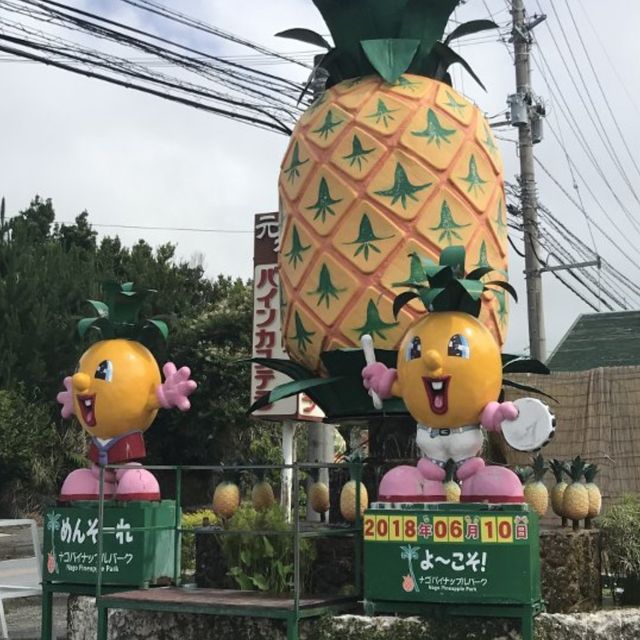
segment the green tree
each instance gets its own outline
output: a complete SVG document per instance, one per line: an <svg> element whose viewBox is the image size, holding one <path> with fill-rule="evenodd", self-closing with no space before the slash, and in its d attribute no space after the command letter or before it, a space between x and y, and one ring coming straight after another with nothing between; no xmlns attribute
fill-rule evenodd
<svg viewBox="0 0 640 640"><path fill-rule="evenodd" d="M148 299L144 313L150 316L162 315L172 326L168 344L149 344L161 365L168 359L190 367L199 385L190 413L161 412L147 435L149 455L147 462L180 463L212 463L255 450L272 451L277 460L278 429L258 424L245 414L250 402L250 369L237 361L250 355L252 326L252 283L224 276L208 280L201 265L177 259L172 243L153 248L142 239L129 249L116 237L105 237L98 241L86 211L80 214L71 225L57 225L52 201L36 197L28 208L11 217L8 213L0 234L0 393L8 394L2 407L11 420L0 420L0 440L9 444L0 449L0 468L6 470L6 478L29 484L32 473L23 473L25 456L49 461L49 489L53 498L65 474L78 463L76 444L84 439L77 424L61 422L55 396L62 388L62 377L71 374L86 345L75 335L75 323L90 312L86 298L100 299L102 280L133 281L138 287L157 289L157 294ZM22 447L16 445L16 425L26 433ZM9 493L11 482L0 483L0 493ZM33 494L42 491L33 482ZM11 412L4 406L11 401Z"/></svg>

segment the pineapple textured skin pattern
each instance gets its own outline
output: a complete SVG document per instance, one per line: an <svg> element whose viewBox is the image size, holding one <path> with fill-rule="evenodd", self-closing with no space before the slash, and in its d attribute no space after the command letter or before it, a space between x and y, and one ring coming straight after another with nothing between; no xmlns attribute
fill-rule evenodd
<svg viewBox="0 0 640 640"><path fill-rule="evenodd" d="M524 494L525 500L540 517L544 516L548 510L549 496L546 486L541 482L530 482L525 485L524 490Z"/></svg>
<svg viewBox="0 0 640 640"><path fill-rule="evenodd" d="M329 89L304 113L293 133L281 167L279 182L281 232L279 262L284 344L292 359L317 372L321 351L358 346L361 335L369 332L379 348L396 349L408 326L424 312L415 301L403 308L396 319L391 311L394 297L404 289L393 286L410 278L408 253L416 252L437 262L441 249L458 244L466 247L468 271L488 264L496 269L487 279L507 279L507 225L502 158L489 125L477 107L446 84L421 76L405 74L392 86L373 76L342 82ZM500 345L505 342L508 320L508 297L502 292L485 292L480 317Z"/></svg>
<svg viewBox="0 0 640 640"><path fill-rule="evenodd" d="M572 520L580 520L588 516L589 510L589 496L586 487L578 482L575 482L568 485L563 495L563 511L565 516Z"/></svg>

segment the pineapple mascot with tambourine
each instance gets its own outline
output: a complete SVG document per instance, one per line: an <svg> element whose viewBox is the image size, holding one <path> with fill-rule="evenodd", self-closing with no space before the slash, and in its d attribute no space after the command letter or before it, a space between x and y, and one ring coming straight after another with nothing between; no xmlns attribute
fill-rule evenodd
<svg viewBox="0 0 640 640"><path fill-rule="evenodd" d="M499 287L515 296L513 288L503 280L482 281L493 269L489 266L477 268L465 275L465 252L463 247L450 247L441 253L439 266L414 254L411 258L412 281L397 283L411 289L398 295L393 306L396 313L406 304L418 299L429 313L410 327L403 338L398 351L397 368L389 368L378 362L367 365L362 372L365 387L382 398L401 397L417 425L416 441L422 455L416 467L402 466L389 471L380 484L380 497L384 500L419 499L421 494L428 497L434 494L433 482L443 482L447 461L454 460L457 478L462 482L461 500L468 502L524 502L522 487L517 475L505 467L487 466L480 455L484 439L483 431L502 431L509 444L518 449L533 450L542 447L554 433L555 422L546 405L537 399L525 398L512 402L497 402L503 383L503 366L499 346L489 331L478 319L483 292Z"/></svg>
<svg viewBox="0 0 640 640"><path fill-rule="evenodd" d="M94 500L100 496L100 468L108 464L124 464L123 468L104 471L104 497L125 500L160 500L159 486L155 477L136 462L146 456L143 434L151 424L160 408L168 409L174 407L186 412L190 407L189 396L197 387L187 367L178 368L170 361L163 366L164 383L154 356L139 340L148 332L158 332L166 339L168 331L165 323L160 320L139 321L140 305L153 290L135 291L131 282L121 285L111 282L104 285L107 302L89 301L97 313L96 317L80 319L77 332L83 337L90 331L96 331L103 339L91 345L81 356L75 374L64 379L65 391L59 393L57 399L62 405L61 414L65 419L74 416L91 438L88 456L92 467L72 471L64 481L59 497L61 501Z"/></svg>

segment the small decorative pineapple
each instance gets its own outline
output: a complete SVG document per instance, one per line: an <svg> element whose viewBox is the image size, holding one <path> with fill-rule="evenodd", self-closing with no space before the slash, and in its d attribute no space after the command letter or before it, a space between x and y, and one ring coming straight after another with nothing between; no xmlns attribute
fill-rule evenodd
<svg viewBox="0 0 640 640"><path fill-rule="evenodd" d="M343 486L340 496L340 510L344 519L349 522L355 522L356 518L356 481L352 479ZM364 515L364 512L368 506L368 493L364 484L360 482L360 516Z"/></svg>
<svg viewBox="0 0 640 640"><path fill-rule="evenodd" d="M444 484L444 490L447 502L460 502L461 489L454 477L455 475L456 463L450 458L445 465L445 472L446 474Z"/></svg>
<svg viewBox="0 0 640 640"><path fill-rule="evenodd" d="M266 479L262 479L253 486L251 495L253 507L257 511L262 511L269 508L275 504L275 498L272 486Z"/></svg>
<svg viewBox="0 0 640 640"><path fill-rule="evenodd" d="M543 478L548 468L545 464L542 454L538 454L533 459L531 467L532 472L524 487L524 496L526 501L540 517L544 516L548 508L549 496L547 488L543 482Z"/></svg>
<svg viewBox="0 0 640 640"><path fill-rule="evenodd" d="M234 515L240 504L240 491L238 486L232 482L224 481L216 486L213 498L213 510L220 518L229 519Z"/></svg>
<svg viewBox="0 0 640 640"><path fill-rule="evenodd" d="M557 459L551 459L549 465L553 473L556 480L556 484L551 491L551 501L552 509L557 516L561 517L563 527L567 527L567 519L563 511L563 495L568 485L563 478L563 474L568 473L566 463Z"/></svg>
<svg viewBox="0 0 640 640"><path fill-rule="evenodd" d="M587 464L584 473L584 475L586 482L585 486L587 490L589 499L589 510L585 522L585 529L590 529L592 519L600 514L602 502L602 498L601 493L598 487L594 482L595 477L599 471L597 464Z"/></svg>
<svg viewBox="0 0 640 640"><path fill-rule="evenodd" d="M579 530L579 521L587 517L589 512L589 494L585 485L581 483L581 479L584 473L585 467L585 462L578 456L571 461L569 472L572 482L567 487L564 492L562 506L562 510L566 517L573 521L573 530Z"/></svg>
<svg viewBox="0 0 640 640"><path fill-rule="evenodd" d="M330 500L329 487L323 482L317 481L310 487L308 497L310 507L317 513L322 514L326 513L330 507Z"/></svg>

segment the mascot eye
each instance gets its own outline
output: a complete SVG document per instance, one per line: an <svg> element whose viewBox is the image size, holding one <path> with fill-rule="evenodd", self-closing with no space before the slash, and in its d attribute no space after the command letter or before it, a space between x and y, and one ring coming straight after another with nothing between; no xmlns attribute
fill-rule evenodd
<svg viewBox="0 0 640 640"><path fill-rule="evenodd" d="M107 382L111 382L113 373L113 366L110 360L103 361L97 366L94 377L97 379L104 380Z"/></svg>
<svg viewBox="0 0 640 640"><path fill-rule="evenodd" d="M416 336L409 342L406 348L406 360L408 361L422 357L421 356L421 341L420 337Z"/></svg>
<svg viewBox="0 0 640 640"><path fill-rule="evenodd" d="M461 357L467 359L470 357L470 349L467 338L463 335L459 334L454 334L450 339L448 345L448 356Z"/></svg>

